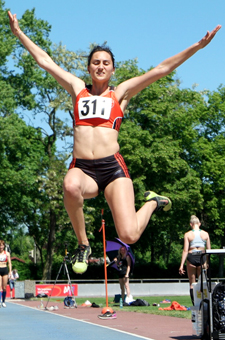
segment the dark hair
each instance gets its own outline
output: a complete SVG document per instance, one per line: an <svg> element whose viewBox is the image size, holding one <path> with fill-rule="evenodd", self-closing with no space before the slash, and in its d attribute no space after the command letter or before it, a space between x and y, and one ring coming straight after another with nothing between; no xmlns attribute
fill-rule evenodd
<svg viewBox="0 0 225 340"><path fill-rule="evenodd" d="M90 65L91 59L94 53L100 51L104 51L110 54L113 64L113 67L115 67L115 59L113 54L110 48L104 45L100 46L101 45L98 45L94 47L91 51L88 57L88 66Z"/></svg>

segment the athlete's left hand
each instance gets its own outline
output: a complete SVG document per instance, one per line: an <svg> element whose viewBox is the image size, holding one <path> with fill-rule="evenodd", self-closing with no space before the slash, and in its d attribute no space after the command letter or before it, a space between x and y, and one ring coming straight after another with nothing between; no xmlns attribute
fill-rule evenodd
<svg viewBox="0 0 225 340"><path fill-rule="evenodd" d="M200 47L201 48L203 48L209 44L216 34L220 29L222 27L221 25L217 25L211 32L207 31L206 35L199 41Z"/></svg>

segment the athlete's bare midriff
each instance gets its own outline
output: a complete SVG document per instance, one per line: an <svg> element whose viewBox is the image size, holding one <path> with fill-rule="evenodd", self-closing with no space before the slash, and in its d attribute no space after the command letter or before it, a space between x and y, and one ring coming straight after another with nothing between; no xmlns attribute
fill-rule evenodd
<svg viewBox="0 0 225 340"><path fill-rule="evenodd" d="M200 251L205 252L205 248L201 247L193 247L195 248L190 248L188 252L189 253L191 253L195 251Z"/></svg>
<svg viewBox="0 0 225 340"><path fill-rule="evenodd" d="M7 263L5 262L1 262L0 264L0 268L4 268L7 267Z"/></svg>
<svg viewBox="0 0 225 340"><path fill-rule="evenodd" d="M76 126L74 129L74 140L73 157L83 159L91 159L89 160L103 158L114 154L119 151L119 145L117 140L118 138L118 132L114 129L107 128L103 127L81 126Z"/></svg>

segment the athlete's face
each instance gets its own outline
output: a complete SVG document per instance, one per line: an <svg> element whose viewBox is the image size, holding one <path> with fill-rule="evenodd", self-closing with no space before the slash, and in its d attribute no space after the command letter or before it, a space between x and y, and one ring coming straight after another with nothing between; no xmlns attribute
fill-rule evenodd
<svg viewBox="0 0 225 340"><path fill-rule="evenodd" d="M121 247L120 250L120 251L123 256L126 252L126 248L125 247Z"/></svg>
<svg viewBox="0 0 225 340"><path fill-rule="evenodd" d="M88 67L88 70L92 78L91 79L108 81L113 73L114 73L114 69L112 59L109 53L108 53L104 51L99 51L94 53L91 59L90 64Z"/></svg>
<svg viewBox="0 0 225 340"><path fill-rule="evenodd" d="M3 252L3 251L5 247L6 246L2 243L0 243L0 253Z"/></svg>

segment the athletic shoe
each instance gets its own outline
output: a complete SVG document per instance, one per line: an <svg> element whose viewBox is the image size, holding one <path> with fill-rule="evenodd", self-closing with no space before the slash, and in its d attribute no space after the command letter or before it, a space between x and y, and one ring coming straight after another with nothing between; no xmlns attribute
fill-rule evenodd
<svg viewBox="0 0 225 340"><path fill-rule="evenodd" d="M3 301L2 306L2 307L6 308L6 305Z"/></svg>
<svg viewBox="0 0 225 340"><path fill-rule="evenodd" d="M97 305L94 301L91 306L91 307L98 308L101 306Z"/></svg>
<svg viewBox="0 0 225 340"><path fill-rule="evenodd" d="M164 196L161 196L152 191L148 191L144 193L145 201L149 201L153 200L157 202L157 208L155 210L157 211L162 210L166 211L170 210L172 206L172 202L171 201L168 197Z"/></svg>
<svg viewBox="0 0 225 340"><path fill-rule="evenodd" d="M88 259L91 254L91 247L86 245L79 245L71 259L72 267L73 271L78 274L82 274L87 270L88 264Z"/></svg>
<svg viewBox="0 0 225 340"><path fill-rule="evenodd" d="M99 315L97 316L101 319L107 320L108 319L113 319L117 318L116 314L117 313L113 311L113 313L110 313L108 310L107 312L101 315Z"/></svg>

